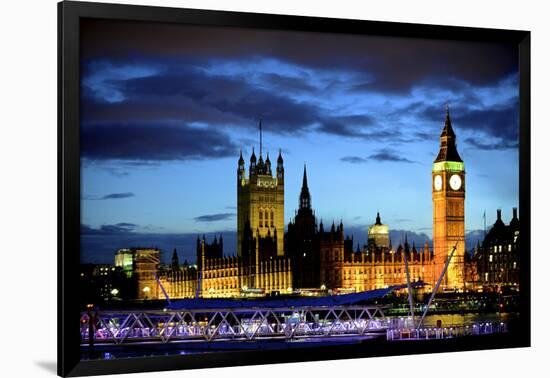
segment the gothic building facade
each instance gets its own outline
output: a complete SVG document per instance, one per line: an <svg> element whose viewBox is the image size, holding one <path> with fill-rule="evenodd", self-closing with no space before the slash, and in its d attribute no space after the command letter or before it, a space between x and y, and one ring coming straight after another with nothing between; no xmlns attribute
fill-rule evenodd
<svg viewBox="0 0 550 378"><path fill-rule="evenodd" d="M440 136L440 148L432 169L433 233L433 249L426 243L420 247L408 243L406 235L395 249L390 242L388 225L382 223L379 212L374 223L368 227L368 239L364 246L354 249L354 238L345 235L343 221L326 229L321 220L318 224L313 206L305 164L297 210L285 233L283 221L284 211L284 173L283 160L280 150L274 176L269 156L263 161L261 122L259 158L257 159L253 148L247 175L241 151L237 166L237 256L224 256L222 235L209 244L205 237L197 239L196 253L197 263L193 266L187 264L179 265L176 253L170 268L159 271L158 279L169 297L236 297L246 295L269 295L296 292L296 288L336 292L354 292L382 288L406 283L407 265L411 281L422 281L427 284L423 290L431 292L451 252L453 256L442 282L442 290L462 290L467 287L466 276L471 264L465 253L464 211L465 193L465 173L464 164L456 148L456 138L447 107L443 130ZM495 247L488 238L484 243L484 250ZM163 298L164 292L157 289L158 298ZM503 263L514 266L510 259ZM496 230L499 241L504 240ZM507 238L503 243L513 245ZM478 264L489 266L484 262Z"/></svg>
<svg viewBox="0 0 550 378"><path fill-rule="evenodd" d="M283 160L280 149L277 161L275 176L273 176L271 161L267 152L265 163L262 154L262 126L260 120L260 142L259 157L257 161L253 147L247 178L245 163L241 153L238 163L237 176L237 255L242 257L245 238L250 229L258 238L274 238L276 242L276 251L275 256L283 256L284 252L284 171Z"/></svg>
<svg viewBox="0 0 550 378"><path fill-rule="evenodd" d="M159 280L169 297L202 297L206 298L231 297L280 294L292 291L293 285L290 259L284 255L284 171L282 154L280 150L274 177L268 153L264 162L262 154L262 128L260 120L260 147L258 160L253 149L250 159L249 172L247 177L244 159L241 151L237 166L237 256L225 256L223 250L223 235L208 244L204 235L202 239L197 238L196 251L196 267L185 265L181 267L173 267L160 273ZM159 298L165 295L160 291Z"/></svg>
<svg viewBox="0 0 550 378"><path fill-rule="evenodd" d="M318 225L312 206L311 196L307 181L306 167L304 167L303 181L299 201L299 208L296 213L294 220L289 223L285 241L286 254L290 257L294 283L297 288L324 288L333 292L354 292L377 289L406 282L405 258L407 257L411 281L419 281L432 282L434 277L434 258L427 243L422 250L417 250L414 244L411 249L405 237L405 243L394 250L390 243L388 226L381 223L380 213L378 213L374 224L369 226L368 243L362 248L353 249L354 244L353 237L345 236L343 222L337 225L333 223L326 231L322 221Z"/></svg>
<svg viewBox="0 0 550 378"><path fill-rule="evenodd" d="M501 209L497 210L497 218L494 224L485 237L482 243L477 246L475 250L474 259L477 264L478 278L481 284L487 288L491 288L498 289L504 287L513 287L519 289L520 275L520 225L517 212L517 208L513 208L512 217L508 225L502 219Z"/></svg>

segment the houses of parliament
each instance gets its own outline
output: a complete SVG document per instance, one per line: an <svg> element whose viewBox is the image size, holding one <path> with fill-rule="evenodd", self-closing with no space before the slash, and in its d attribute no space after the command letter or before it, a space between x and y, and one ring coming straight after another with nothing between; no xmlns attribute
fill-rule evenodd
<svg viewBox="0 0 550 378"><path fill-rule="evenodd" d="M356 292L406 284L406 266L407 262L411 281L424 281L424 290L431 291L443 270L448 257L454 249L454 253L442 282L442 289L464 290L470 281L475 281L475 277L466 278L471 263L465 253L464 205L466 190L466 181L464 164L456 148L456 139L447 107L444 125L440 138L440 150L432 166L433 249L427 242L423 245L410 244L405 237L401 244L393 246L389 237L389 228L377 213L368 229L368 240L354 249L354 238L346 234L343 222L326 224L316 218L308 182L307 169L304 164L301 188L296 214L284 230L284 197L285 177L284 162L280 149L274 170L268 153L264 161L260 126L260 145L258 158L253 148L247 170L241 151L236 170L237 202L237 255L224 256L222 235L209 241L203 236L196 239L196 265L179 264L176 250L169 267L160 267L160 250L117 251L117 261L129 261L138 282L137 298L192 298L196 297L213 298L271 295L296 293L311 294ZM138 254L144 261L135 261Z"/></svg>

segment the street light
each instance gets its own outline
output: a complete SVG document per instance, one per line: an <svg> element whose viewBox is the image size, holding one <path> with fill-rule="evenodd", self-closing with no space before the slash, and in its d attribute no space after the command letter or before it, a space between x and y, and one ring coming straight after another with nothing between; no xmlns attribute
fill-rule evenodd
<svg viewBox="0 0 550 378"><path fill-rule="evenodd" d="M110 291L110 292L113 296L117 296L119 292L119 290L115 288Z"/></svg>

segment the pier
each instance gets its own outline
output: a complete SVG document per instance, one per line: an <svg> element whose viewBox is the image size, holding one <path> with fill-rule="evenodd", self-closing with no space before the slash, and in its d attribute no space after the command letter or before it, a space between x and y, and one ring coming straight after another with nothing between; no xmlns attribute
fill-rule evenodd
<svg viewBox="0 0 550 378"><path fill-rule="evenodd" d="M265 339L290 339L336 336L366 336L373 333L385 332L388 325L381 306L372 306L340 305L342 306L318 307L211 309L145 311L131 311L103 312L92 318L95 323L93 339L95 343L103 343L124 344L141 342L200 341L233 340L247 341ZM80 320L81 326L81 342L87 344L90 338L89 329L90 315L83 313Z"/></svg>

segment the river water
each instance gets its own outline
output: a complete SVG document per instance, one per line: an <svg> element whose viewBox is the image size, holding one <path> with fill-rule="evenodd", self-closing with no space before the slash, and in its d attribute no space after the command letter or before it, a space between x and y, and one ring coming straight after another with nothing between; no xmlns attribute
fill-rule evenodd
<svg viewBox="0 0 550 378"><path fill-rule="evenodd" d="M514 313L469 313L465 314L435 314L427 315L424 320L423 326L428 327L435 327L438 320L441 320L441 327L447 327L471 325L478 323L483 323L487 322L491 323L500 322L508 323L510 320L517 319L518 314ZM415 321L418 322L422 314L415 314Z"/></svg>

